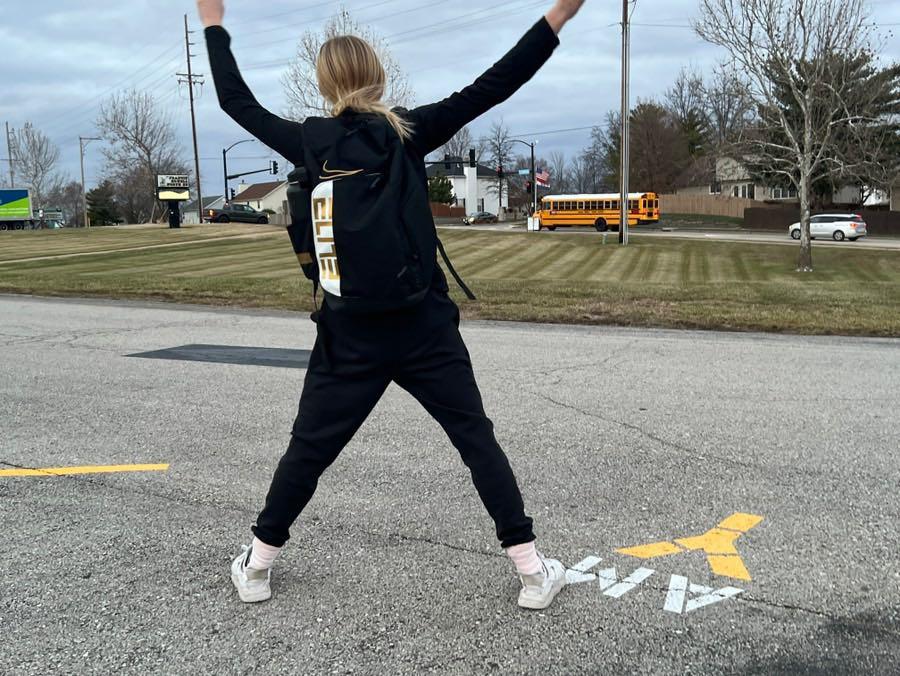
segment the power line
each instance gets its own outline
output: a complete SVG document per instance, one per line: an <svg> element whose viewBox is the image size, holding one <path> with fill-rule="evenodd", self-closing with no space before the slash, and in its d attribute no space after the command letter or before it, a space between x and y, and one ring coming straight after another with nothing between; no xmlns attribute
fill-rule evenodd
<svg viewBox="0 0 900 676"><path fill-rule="evenodd" d="M530 0L522 6L497 11L498 7L517 3L523 0L506 0L489 8L479 10L458 16L452 21L465 20L461 23L435 22L384 37L390 46L401 44L427 38L435 34L448 30L455 30L477 24L489 19L503 17L522 12L546 4L544 0ZM280 59L271 61L247 64L241 68L243 71L285 66L291 64L291 59ZM470 17L481 14L486 12L490 13L473 20L466 20ZM385 17L376 17L370 21L378 21ZM396 40L410 34L414 34L407 38Z"/></svg>
<svg viewBox="0 0 900 676"><path fill-rule="evenodd" d="M96 100L102 98L128 82L139 73L162 59L168 54L180 46L180 42L176 42L175 44L168 47L156 57L138 68L125 78L119 81L114 85L97 95L91 97L91 99L87 99L82 103L86 103L91 100ZM61 111L42 123L42 127L51 126L58 120L68 118L74 112L81 108L83 104Z"/></svg>
<svg viewBox="0 0 900 676"><path fill-rule="evenodd" d="M331 14L313 19L308 19L302 22L281 25L277 27L264 29L243 33L244 36L263 34L303 26L309 26L309 24L325 20L335 15L332 12ZM399 1L400 0L378 0L378 1L355 9L354 12L363 12L370 9ZM275 44L289 40L296 40L296 37L286 38L256 45L247 45L245 48L260 46L267 44ZM421 8L413 8L396 13L395 15L406 13L412 11L416 11ZM327 5L332 5L335 3L323 3Z"/></svg>

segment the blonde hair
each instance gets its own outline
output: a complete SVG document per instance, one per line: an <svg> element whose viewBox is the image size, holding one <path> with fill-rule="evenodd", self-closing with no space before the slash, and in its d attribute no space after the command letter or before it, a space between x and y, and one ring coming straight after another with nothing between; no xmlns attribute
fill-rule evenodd
<svg viewBox="0 0 900 676"><path fill-rule="evenodd" d="M368 42L355 36L345 35L329 39L321 47L316 65L316 73L321 94L332 106L332 115L337 116L349 109L359 112L375 113L384 116L404 142L411 137L411 124L381 101L385 92L386 74L376 52Z"/></svg>

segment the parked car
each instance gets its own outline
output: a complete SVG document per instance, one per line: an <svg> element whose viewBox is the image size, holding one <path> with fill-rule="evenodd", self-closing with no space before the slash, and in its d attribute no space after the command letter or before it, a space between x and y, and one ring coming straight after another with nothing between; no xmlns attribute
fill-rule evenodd
<svg viewBox="0 0 900 676"><path fill-rule="evenodd" d="M247 205L241 204L226 203L221 209L207 209L204 214L203 220L207 222L227 223L228 222L243 222L263 224L268 224L269 220L268 214L258 211Z"/></svg>
<svg viewBox="0 0 900 676"><path fill-rule="evenodd" d="M497 223L499 218L495 215L488 212L479 212L463 218L463 223L469 225L487 223Z"/></svg>
<svg viewBox="0 0 900 676"><path fill-rule="evenodd" d="M859 238L867 236L867 225L861 216L857 214L819 214L811 217L810 224L810 235L812 239L821 238L831 238L838 242L847 239L854 241ZM789 228L789 234L794 240L799 240L801 236L801 223L793 223Z"/></svg>

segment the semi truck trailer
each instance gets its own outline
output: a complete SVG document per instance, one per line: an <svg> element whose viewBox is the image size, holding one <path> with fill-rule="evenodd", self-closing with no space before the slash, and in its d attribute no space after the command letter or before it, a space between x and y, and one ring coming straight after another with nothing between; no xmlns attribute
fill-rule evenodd
<svg viewBox="0 0 900 676"><path fill-rule="evenodd" d="M10 189L0 188L0 231L32 229L49 227L54 228L62 227L64 217L59 209L40 209L36 214L33 207L30 193L28 189Z"/></svg>

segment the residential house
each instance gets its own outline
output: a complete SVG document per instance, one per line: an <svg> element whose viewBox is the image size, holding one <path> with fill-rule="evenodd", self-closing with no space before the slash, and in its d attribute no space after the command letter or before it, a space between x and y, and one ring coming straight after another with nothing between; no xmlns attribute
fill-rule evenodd
<svg viewBox="0 0 900 676"><path fill-rule="evenodd" d="M194 224L199 224L201 221L197 206L197 199L185 204L182 209L182 222L187 225ZM203 196L203 208L204 210L221 208L224 204L224 196Z"/></svg>
<svg viewBox="0 0 900 676"><path fill-rule="evenodd" d="M287 199L288 181L273 181L255 184L240 184L236 191L236 195L231 202L248 205L260 211L270 210L277 216L270 221L277 223L286 223L286 219L289 218L289 209Z"/></svg>
<svg viewBox="0 0 900 676"><path fill-rule="evenodd" d="M707 185L694 184L677 190L677 194L703 194L729 196L759 201L793 203L797 202L797 190L793 187L772 187L764 185L753 179L744 163L734 158L723 157L716 160L715 165L714 179ZM854 185L840 186L831 199L834 204L857 204L860 200L860 186ZM876 191L864 200L867 207L887 204L887 195L880 191Z"/></svg>
<svg viewBox="0 0 900 676"><path fill-rule="evenodd" d="M451 182L456 205L464 208L467 214L484 211L496 214L502 219L509 209L509 201L508 190L504 187L502 208L497 194L498 178L495 170L479 163L476 167L470 167L468 162L458 157L447 157L442 161L427 165L426 172L429 179L441 175L447 176Z"/></svg>

